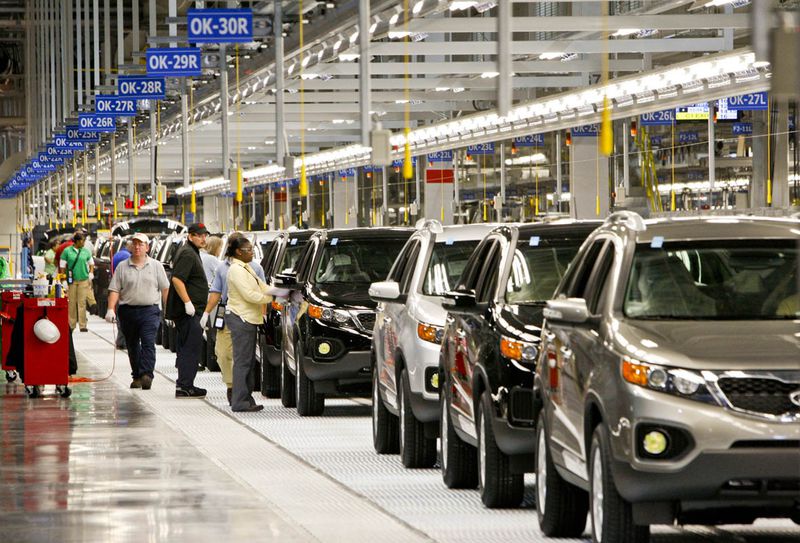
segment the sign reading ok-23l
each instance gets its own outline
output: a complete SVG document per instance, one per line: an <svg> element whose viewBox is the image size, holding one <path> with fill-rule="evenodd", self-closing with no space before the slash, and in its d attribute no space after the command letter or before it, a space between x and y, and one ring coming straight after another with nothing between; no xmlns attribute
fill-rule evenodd
<svg viewBox="0 0 800 543"><path fill-rule="evenodd" d="M161 77L135 76L120 76L118 79L118 95L122 97L141 99L165 99L165 79Z"/></svg>
<svg viewBox="0 0 800 543"><path fill-rule="evenodd" d="M251 9L189 9L187 13L188 27L188 42L193 43L245 43L253 41L253 14Z"/></svg>
<svg viewBox="0 0 800 543"><path fill-rule="evenodd" d="M147 74L151 76L184 76L189 77L201 75L201 52L200 48L154 48L147 50L146 55Z"/></svg>

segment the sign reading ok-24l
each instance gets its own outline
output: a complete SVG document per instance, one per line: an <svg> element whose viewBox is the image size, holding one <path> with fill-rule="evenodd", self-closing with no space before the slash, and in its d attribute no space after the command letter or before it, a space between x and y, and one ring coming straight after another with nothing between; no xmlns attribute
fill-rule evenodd
<svg viewBox="0 0 800 543"><path fill-rule="evenodd" d="M247 43L253 41L253 16L252 9L191 9L187 10L188 30L188 42L193 43Z"/></svg>
<svg viewBox="0 0 800 543"><path fill-rule="evenodd" d="M147 74L151 76L184 76L189 77L201 75L201 50L198 48L153 48L146 51L147 70Z"/></svg>
<svg viewBox="0 0 800 543"><path fill-rule="evenodd" d="M120 76L118 79L118 95L125 98L146 99L165 99L165 79L161 77L137 76Z"/></svg>

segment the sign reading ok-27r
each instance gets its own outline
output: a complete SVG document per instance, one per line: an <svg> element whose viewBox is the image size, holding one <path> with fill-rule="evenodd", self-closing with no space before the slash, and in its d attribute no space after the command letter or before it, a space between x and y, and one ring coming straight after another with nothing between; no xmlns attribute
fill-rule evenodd
<svg viewBox="0 0 800 543"><path fill-rule="evenodd" d="M168 76L189 77L201 75L201 52L200 48L155 48L147 50L146 54L147 68L147 74L151 76Z"/></svg>

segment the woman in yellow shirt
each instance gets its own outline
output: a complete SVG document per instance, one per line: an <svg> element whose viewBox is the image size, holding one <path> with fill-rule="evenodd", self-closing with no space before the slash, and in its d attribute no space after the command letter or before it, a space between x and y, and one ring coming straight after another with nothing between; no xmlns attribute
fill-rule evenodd
<svg viewBox="0 0 800 543"><path fill-rule="evenodd" d="M233 349L233 380L231 406L234 412L249 411L260 411L264 407L256 403L251 394L254 383L248 381L254 361L257 338L257 328L263 321L265 305L271 302L270 288L252 270L248 264L253 258L253 247L249 240L243 236L230 241L226 254L231 263L227 278L228 286L228 300L225 312L225 325L230 332Z"/></svg>

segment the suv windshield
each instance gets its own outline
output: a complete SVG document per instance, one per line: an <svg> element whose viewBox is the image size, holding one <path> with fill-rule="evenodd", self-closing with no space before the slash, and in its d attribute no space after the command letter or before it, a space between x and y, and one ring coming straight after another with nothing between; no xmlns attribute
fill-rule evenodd
<svg viewBox="0 0 800 543"><path fill-rule="evenodd" d="M277 271L289 270L293 270L298 261L302 255L305 247L305 242L298 240L295 245L287 245L281 262L276 268Z"/></svg>
<svg viewBox="0 0 800 543"><path fill-rule="evenodd" d="M402 249L406 241L405 239L388 239L384 238L349 240L333 238L325 244L316 272L315 283L320 284L336 283L367 284L385 279L389 272L395 259Z"/></svg>
<svg viewBox="0 0 800 543"><path fill-rule="evenodd" d="M789 240L738 240L734 241L714 241L665 243L662 248L652 248L650 244L637 246L627 287L623 310L627 317L642 319L699 319L734 320L794 319L800 311L800 296L798 292L798 254L796 242Z"/></svg>
<svg viewBox="0 0 800 543"><path fill-rule="evenodd" d="M510 304L527 304L541 302L551 299L556 289L582 244L583 239L550 241L540 240L536 235L527 240L520 239L514 253L511 270L506 288L506 302Z"/></svg>
<svg viewBox="0 0 800 543"><path fill-rule="evenodd" d="M423 295L440 296L452 289L461 275L473 251L478 244L479 240L468 240L449 243L443 242L435 244L429 261L422 289Z"/></svg>

